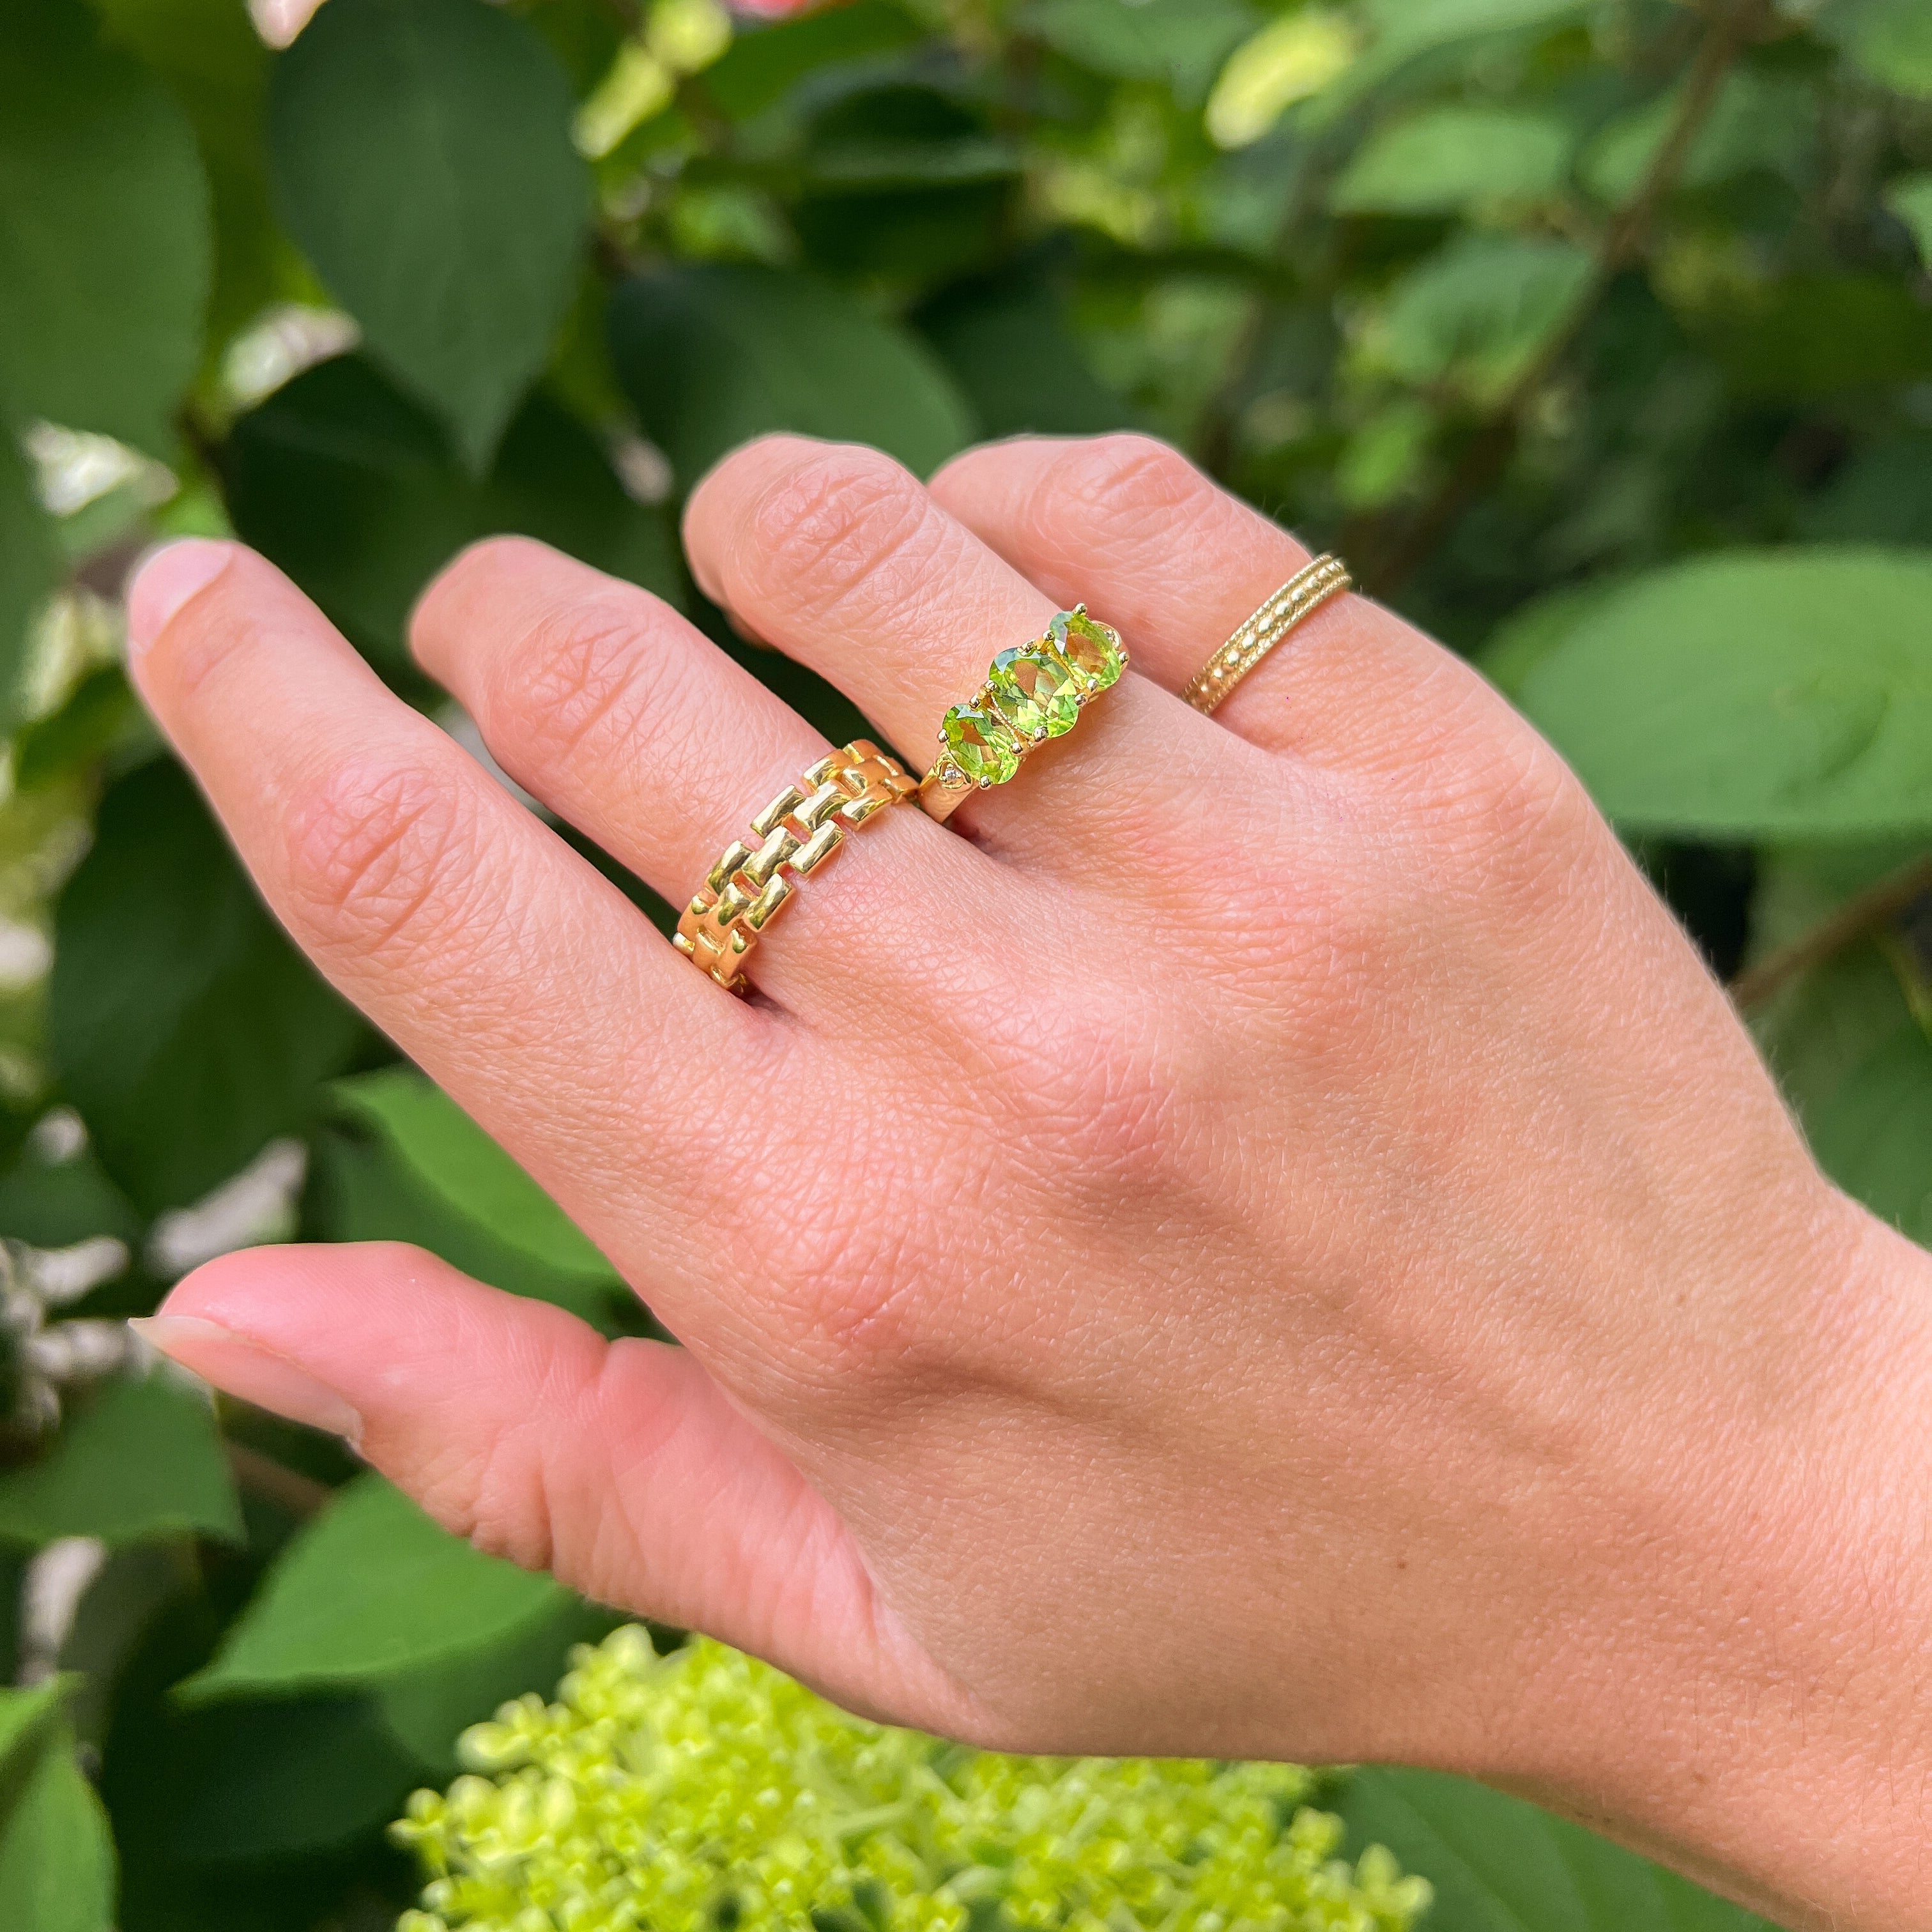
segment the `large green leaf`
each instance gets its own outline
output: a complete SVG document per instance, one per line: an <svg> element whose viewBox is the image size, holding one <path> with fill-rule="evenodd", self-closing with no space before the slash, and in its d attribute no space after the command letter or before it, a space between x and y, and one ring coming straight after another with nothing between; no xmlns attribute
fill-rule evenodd
<svg viewBox="0 0 1932 1932"><path fill-rule="evenodd" d="M1226 56L1256 29L1258 17L1244 0L1036 0L1021 14L1021 22L1060 52L1103 74L1166 83L1181 100L1192 104L1203 98Z"/></svg>
<svg viewBox="0 0 1932 1932"><path fill-rule="evenodd" d="M1567 122L1555 115L1517 108L1448 105L1424 110L1381 130L1353 159L1332 190L1331 204L1340 212L1420 214L1448 213L1481 203L1535 202L1556 193L1565 177L1575 137Z"/></svg>
<svg viewBox="0 0 1932 1932"><path fill-rule="evenodd" d="M361 650L388 669L405 664L406 616L428 578L466 543L508 531L540 538L605 571L636 580L675 602L682 595L682 579L664 515L626 496L595 440L559 405L539 394L513 420L488 475L478 482L459 468L435 424L361 357L326 362L306 372L237 422L228 448L227 496L237 532L285 569Z"/></svg>
<svg viewBox="0 0 1932 1932"><path fill-rule="evenodd" d="M688 487L725 452L762 433L778 430L872 443L925 475L970 441L974 430L964 401L929 350L844 294L812 278L742 265L695 265L669 268L634 277L614 298L610 326L617 373L652 435L670 456L681 482Z"/></svg>
<svg viewBox="0 0 1932 1932"><path fill-rule="evenodd" d="M32 622L60 579L62 562L55 526L37 500L28 463L4 416L4 398L0 398L0 736L11 732L20 722Z"/></svg>
<svg viewBox="0 0 1932 1932"><path fill-rule="evenodd" d="M420 1762L392 1732L373 1698L307 1698L224 1706L194 1713L194 1775L175 1822L182 1856L199 1862L252 1860L329 1847L380 1828L436 1761Z"/></svg>
<svg viewBox="0 0 1932 1932"><path fill-rule="evenodd" d="M374 1128L415 1176L458 1213L480 1226L494 1238L559 1273L602 1282L616 1278L610 1262L550 1198L482 1128L431 1082L407 1069L392 1068L339 1082L334 1090L346 1108Z"/></svg>
<svg viewBox="0 0 1932 1932"><path fill-rule="evenodd" d="M1422 1874L1435 1888L1436 1901L1425 1921L1429 1932L1773 1932L1762 1921L1576 1826L1477 1784L1432 1772L1372 1768L1354 1773L1336 1808L1349 1825L1353 1844L1383 1844L1406 1869Z"/></svg>
<svg viewBox="0 0 1932 1932"><path fill-rule="evenodd" d="M63 1537L92 1536L112 1545L200 1534L238 1544L244 1534L240 1510L218 1432L206 1400L158 1375L112 1382L66 1421L50 1445L37 1459L0 1471L0 1540L38 1546Z"/></svg>
<svg viewBox="0 0 1932 1932"><path fill-rule="evenodd" d="M74 0L0 0L0 415L41 418L117 437L164 457L174 448L173 412L198 364L210 257L208 192L191 128L170 92L130 59L98 45L93 20Z"/></svg>
<svg viewBox="0 0 1932 1932"><path fill-rule="evenodd" d="M1756 167L1787 171L1797 166L1816 139L1807 90L1801 84L1740 72L1727 77L1687 153L1676 180L1683 188L1707 188ZM1681 112L1681 95L1674 90L1612 122L1592 143L1582 163L1581 176L1593 193L1607 202L1622 202L1634 193L1648 173Z"/></svg>
<svg viewBox="0 0 1932 1932"><path fill-rule="evenodd" d="M61 1708L68 1686L56 1683L32 1690L0 1690L0 1892L9 1932L112 1932L115 1919L116 1859L111 1835L100 1802L77 1764L73 1733Z"/></svg>
<svg viewBox="0 0 1932 1932"><path fill-rule="evenodd" d="M346 1127L321 1131L312 1138L310 1177L304 1200L310 1233L329 1240L400 1240L424 1248L476 1280L508 1292L549 1301L610 1333L636 1325L636 1299L612 1271L599 1278L579 1268L557 1268L501 1239L442 1193L382 1135L352 1131Z"/></svg>
<svg viewBox="0 0 1932 1932"><path fill-rule="evenodd" d="M314 972L266 913L188 777L170 760L153 760L114 785L101 803L94 846L70 881L58 905L50 1015L51 1046L68 1096L84 1117L103 1167L146 1212L192 1202L240 1168L273 1136L299 1128L319 1104L321 1082L345 1068L368 1036L362 1022Z"/></svg>
<svg viewBox="0 0 1932 1932"><path fill-rule="evenodd" d="M1569 242L1505 235L1468 234L1412 269L1396 284L1364 350L1368 362L1412 383L1448 381L1480 401L1499 397L1522 374L1569 312L1589 278L1592 264L1586 250Z"/></svg>
<svg viewBox="0 0 1932 1932"><path fill-rule="evenodd" d="M1592 604L1521 680L1519 702L1574 766L1606 811L1628 830L1732 838L1857 837L1932 829L1932 554L1849 549L1733 554L1696 560L1642 576Z"/></svg>
<svg viewBox="0 0 1932 1932"><path fill-rule="evenodd" d="M1884 195L1885 204L1910 230L1923 263L1932 266L1932 172L1923 172L1902 177L1889 184Z"/></svg>
<svg viewBox="0 0 1932 1932"><path fill-rule="evenodd" d="M550 52L526 24L480 0L331 0L278 64L272 86L269 127L273 180L284 219L332 290L362 326L371 352L448 422L470 468L483 470L520 398L542 367L572 299L590 204L586 174L568 139L572 104L568 82Z"/></svg>
<svg viewBox="0 0 1932 1932"><path fill-rule="evenodd" d="M290 1694L327 1688L371 1685L493 1646L555 1611L568 1595L554 1580L484 1554L437 1526L400 1492L373 1473L350 1484L282 1552L260 1588L231 1629L214 1662L184 1685L182 1696L194 1703L248 1694Z"/></svg>
<svg viewBox="0 0 1932 1932"><path fill-rule="evenodd" d="M266 178L264 115L269 57L244 8L229 0L92 0L113 41L134 53L170 85L192 122L212 192L214 242L214 284L208 308L209 334L218 347L284 290L295 256L274 220Z"/></svg>
<svg viewBox="0 0 1932 1932"><path fill-rule="evenodd" d="M1921 98L1932 98L1932 11L1920 0L1834 0L1819 11L1816 30L1838 46L1850 62L1867 77L1899 93Z"/></svg>
<svg viewBox="0 0 1932 1932"><path fill-rule="evenodd" d="M1100 381L1088 364L1053 293L1042 284L1021 284L956 290L921 311L916 320L921 332L938 352L970 403L982 434L993 438L1024 433L1084 436L1136 425L1133 406Z"/></svg>

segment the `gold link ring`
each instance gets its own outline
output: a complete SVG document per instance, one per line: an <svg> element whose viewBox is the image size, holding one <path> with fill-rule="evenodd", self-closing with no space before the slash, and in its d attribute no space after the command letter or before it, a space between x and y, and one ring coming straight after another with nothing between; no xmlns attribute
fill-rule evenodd
<svg viewBox="0 0 1932 1932"><path fill-rule="evenodd" d="M869 740L857 740L819 760L798 782L780 793L750 823L757 846L736 841L727 848L680 916L672 943L722 986L742 992L741 970L752 946L796 890L796 879L811 874L838 848L848 831L861 826L886 807L916 792L920 781Z"/></svg>
<svg viewBox="0 0 1932 1932"><path fill-rule="evenodd" d="M1211 713L1235 686L1300 624L1328 601L1353 587L1346 566L1330 554L1318 556L1271 595L1226 641L1184 688L1182 694L1189 704L1203 713Z"/></svg>
<svg viewBox="0 0 1932 1932"><path fill-rule="evenodd" d="M941 823L973 792L1010 782L1030 751L1070 730L1088 702L1118 681L1129 659L1118 632L1090 616L1082 604L1055 615L1042 637L1024 646L1001 652L993 659L986 682L971 699L946 711L939 732L940 754L919 788L919 802L928 814Z"/></svg>

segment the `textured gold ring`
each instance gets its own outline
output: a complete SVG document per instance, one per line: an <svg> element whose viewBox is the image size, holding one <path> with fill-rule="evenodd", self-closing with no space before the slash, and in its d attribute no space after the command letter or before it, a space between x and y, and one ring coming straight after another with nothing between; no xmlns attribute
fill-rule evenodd
<svg viewBox="0 0 1932 1932"><path fill-rule="evenodd" d="M1056 614L1040 638L1024 646L1002 651L992 661L986 682L972 699L947 710L939 730L940 754L919 789L919 802L933 818L943 823L972 792L1010 782L1030 751L1071 730L1084 704L1118 681L1128 658L1118 632L1090 616L1082 604Z"/></svg>
<svg viewBox="0 0 1932 1932"><path fill-rule="evenodd" d="M1330 554L1316 558L1274 592L1234 631L1183 690L1183 698L1198 710L1209 714L1290 632L1324 603L1351 588L1352 581L1345 565Z"/></svg>
<svg viewBox="0 0 1932 1932"><path fill-rule="evenodd" d="M920 783L902 764L868 740L857 740L816 762L795 785L785 788L750 823L758 846L736 841L727 848L682 914L672 943L722 986L742 992L740 975L747 954L796 890L796 878L812 873L837 849L845 836L896 802L916 792Z"/></svg>

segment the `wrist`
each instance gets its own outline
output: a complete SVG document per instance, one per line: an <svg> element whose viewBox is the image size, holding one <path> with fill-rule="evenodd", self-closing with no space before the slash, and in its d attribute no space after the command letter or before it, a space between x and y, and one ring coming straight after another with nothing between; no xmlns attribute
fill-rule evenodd
<svg viewBox="0 0 1932 1932"><path fill-rule="evenodd" d="M1622 1547L1540 1634L1520 1712L1482 1774L1606 1832L1794 1928L1856 1924L1864 1932L1922 1928L1932 1897L1932 1852L1924 1834L1923 1792L1932 1767L1932 1714L1926 1664L1932 1605L1932 1257L1834 1192L1820 1204L1806 1271L1757 1286L1775 1348L1731 1368L1732 1388L1706 1388L1710 1413L1681 1416L1641 1479L1619 1481L1603 1526Z"/></svg>

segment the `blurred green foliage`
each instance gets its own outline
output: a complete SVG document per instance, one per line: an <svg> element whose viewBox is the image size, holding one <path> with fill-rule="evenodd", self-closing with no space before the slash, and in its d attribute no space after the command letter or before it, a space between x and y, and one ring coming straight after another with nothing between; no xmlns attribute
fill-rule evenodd
<svg viewBox="0 0 1932 1932"><path fill-rule="evenodd" d="M448 1776L457 1731L556 1671L608 1614L452 1544L332 1443L136 1370L121 1327L197 1258L250 1238L401 1237L616 1331L650 1318L555 1206L323 986L282 938L127 690L116 595L140 546L166 532L236 531L287 569L400 694L465 730L408 662L402 632L416 591L452 550L491 530L535 533L680 604L838 740L855 716L817 679L730 638L685 574L674 533L680 498L722 449L768 427L872 440L924 470L980 436L1132 428L1166 436L1484 667L1573 760L1752 1016L1820 1157L1841 1183L1922 1240L1932 1219L1932 8L1896 0L861 0L774 22L729 19L708 0L330 0L286 52L264 46L240 0L0 0L0 1664L26 1688L0 1696L0 1898L21 1932L346 1932L390 1924L418 1882L381 1831L412 1784ZM1743 1916L1538 1812L1451 1780L1377 1771L1340 1790L1342 1815L1435 1883L1439 1932L1737 1928ZM593 851L653 918L663 905Z"/></svg>

